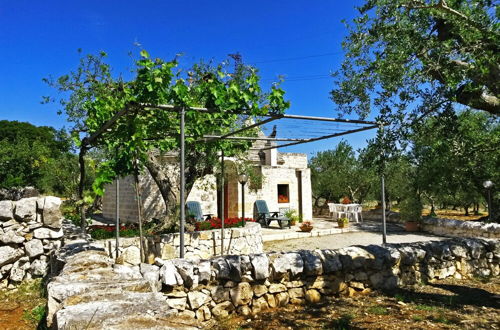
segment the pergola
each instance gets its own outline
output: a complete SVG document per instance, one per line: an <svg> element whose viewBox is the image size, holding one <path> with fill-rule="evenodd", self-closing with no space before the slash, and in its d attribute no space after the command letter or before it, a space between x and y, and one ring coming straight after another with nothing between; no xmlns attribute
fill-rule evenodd
<svg viewBox="0 0 500 330"><path fill-rule="evenodd" d="M255 141L262 140L276 143L257 149L261 151L287 147L324 140L378 128L383 134L384 122L337 118L282 114L271 114L261 116L257 121L225 134L221 135L204 135L200 142L208 142L218 140L241 141ZM197 107L188 108L170 105L139 104L138 107L179 113L180 119L180 132L176 134L169 133L164 136L180 137L180 250L180 258L184 258L184 242L185 210L182 206L186 204L185 183L185 124L186 120L185 116L186 110L210 113L212 109ZM286 121L315 123L312 129L292 132L295 137L265 137L241 136L244 132L258 127L263 128L266 124ZM116 123L118 119L127 114L132 109L126 108L119 111L99 128L95 133L82 139L79 156L80 164L80 185L79 190L80 198L83 198L83 183L85 175L84 168L84 155L100 137ZM382 224L382 242L386 244L386 214L384 176L383 170L381 176ZM119 182L117 178L116 221L116 252L118 257L119 235ZM221 152L222 185L221 183L222 194L224 194L224 151ZM224 212L222 212L221 245L221 255L224 250ZM243 116L248 115L245 110L233 112ZM141 230L141 257L143 254L143 239ZM141 226L142 219L139 213L139 225ZM318 127L318 123L322 124L323 131ZM224 198L222 198L222 209L224 209ZM325 131L325 127L331 128Z"/></svg>

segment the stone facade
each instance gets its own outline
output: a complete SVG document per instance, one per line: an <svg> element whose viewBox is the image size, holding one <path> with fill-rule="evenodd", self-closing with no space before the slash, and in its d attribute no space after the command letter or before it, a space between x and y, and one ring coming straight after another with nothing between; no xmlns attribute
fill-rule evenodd
<svg viewBox="0 0 500 330"><path fill-rule="evenodd" d="M245 227L224 229L224 254L230 254L239 255L253 253L261 253L263 250L263 245L260 225L252 222L248 222ZM185 233L184 237L185 247L185 258L189 260L206 259L221 254L221 229ZM144 242L146 254L149 260L153 260L158 257L165 260L177 258L180 254L180 233L172 233L149 238ZM129 265L136 265L140 264L140 238L120 238L120 246L119 253L123 262ZM115 256L116 244L114 239L96 241L93 246L102 248L106 251L110 257Z"/></svg>
<svg viewBox="0 0 500 330"><path fill-rule="evenodd" d="M459 279L475 275L486 276L498 276L500 272L500 240L466 239L448 239L447 241L360 247L355 246L334 250L322 250L256 254L218 257L209 260L155 259L155 265L143 264L131 267L116 264L104 252L88 251L70 257L61 274L51 280L48 286L48 321L56 328L77 328L83 324L95 328L117 328L121 325L134 323L146 317L151 328L172 326L172 322L187 316L200 324L213 318L220 318L235 313L245 316L258 313L265 309L293 304L316 303L326 296L337 295L350 296L376 289L390 290L402 285L416 284L423 280L431 281L452 277Z"/></svg>
<svg viewBox="0 0 500 330"><path fill-rule="evenodd" d="M0 201L0 287L11 286L27 279L46 275L49 264L49 258L52 251L60 247L63 235L62 222L62 215L60 211L61 200L57 197L49 196L45 197L38 197L24 198L17 201L4 200Z"/></svg>
<svg viewBox="0 0 500 330"><path fill-rule="evenodd" d="M254 165L257 172L261 173L263 178L261 187L255 188L250 183L245 186L245 217L254 218L254 201L260 199L266 200L270 211L284 211L290 209L296 210L297 214L301 213L304 220L312 220L312 200L311 175L308 166L307 155L296 153L279 153L276 149L266 150L265 160L260 160L255 150L250 151L247 157ZM227 158L225 163L227 176L225 187L225 217L241 217L242 211L241 199L242 189L239 183L234 159ZM200 201L204 214L218 215L216 179L212 174L197 181L186 200ZM166 212L157 186L149 175L142 175L141 180L142 197L145 219L159 218ZM120 217L123 222L137 222L137 207L132 177L127 177L120 180ZM114 219L116 215L116 183L105 186L105 193L103 199L103 215L107 218ZM178 184L179 171L175 157L165 157L166 170L172 179L174 184ZM278 200L278 185L286 185L289 193L289 202L281 204ZM253 148L267 146L264 141L255 142Z"/></svg>
<svg viewBox="0 0 500 330"><path fill-rule="evenodd" d="M500 224L494 223L489 223L470 221L465 221L448 219L426 218L422 222L421 227L423 231L443 236L456 237L476 237L493 238L500 239Z"/></svg>

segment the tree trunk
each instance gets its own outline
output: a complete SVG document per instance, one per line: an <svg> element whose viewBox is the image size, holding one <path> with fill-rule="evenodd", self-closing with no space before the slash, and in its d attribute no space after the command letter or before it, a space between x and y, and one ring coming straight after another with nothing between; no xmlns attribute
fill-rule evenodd
<svg viewBox="0 0 500 330"><path fill-rule="evenodd" d="M151 153L148 157L148 160L146 164L148 171L158 187L163 199L166 211L166 216L170 216L175 210L177 206L178 197L179 189L180 188L174 178L172 178L161 163L159 159L154 156Z"/></svg>
<svg viewBox="0 0 500 330"><path fill-rule="evenodd" d="M140 252L141 262L145 262L145 257L144 240L142 222L143 224L143 207L142 203L140 186L139 177L139 173L137 164L137 160L134 160L134 180L136 199L137 206L138 212L139 236L140 240Z"/></svg>
<svg viewBox="0 0 500 330"><path fill-rule="evenodd" d="M80 204L79 207L80 219L81 223L80 225L81 229L85 232L86 222L86 213L84 201L84 194L85 170L85 162L84 158L87 150L85 146L80 147L79 157L80 177L80 178L78 190L78 196Z"/></svg>

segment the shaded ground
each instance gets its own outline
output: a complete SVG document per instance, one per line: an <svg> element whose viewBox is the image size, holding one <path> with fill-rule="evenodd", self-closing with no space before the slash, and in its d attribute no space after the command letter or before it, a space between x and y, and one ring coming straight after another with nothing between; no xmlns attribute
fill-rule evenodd
<svg viewBox="0 0 500 330"><path fill-rule="evenodd" d="M0 290L0 329L5 330L14 330L35 329L45 316L45 312L46 300L43 296L43 288L41 279L36 280L27 281L14 290L8 290L4 289Z"/></svg>
<svg viewBox="0 0 500 330"><path fill-rule="evenodd" d="M302 249L333 249L345 247L353 245L364 245L376 244L378 245L382 244L382 235L379 233L365 231L361 232L353 232L326 236L314 237L276 241L264 242L264 252L277 251L290 251ZM411 233L392 230L387 232L387 243L406 243L424 241L447 239L445 238L424 233Z"/></svg>
<svg viewBox="0 0 500 330"><path fill-rule="evenodd" d="M430 284L400 289L393 293L389 294L374 292L362 296L330 298L317 305L295 306L263 312L255 317L242 317L236 316L211 325L211 329L371 329L500 329L499 297L500 289L500 279L498 278L459 280L449 279Z"/></svg>

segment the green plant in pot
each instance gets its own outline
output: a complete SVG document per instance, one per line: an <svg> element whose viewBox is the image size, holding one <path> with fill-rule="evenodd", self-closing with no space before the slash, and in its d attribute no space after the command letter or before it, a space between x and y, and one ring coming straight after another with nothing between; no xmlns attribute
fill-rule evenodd
<svg viewBox="0 0 500 330"><path fill-rule="evenodd" d="M296 214L296 210L290 209L284 213L285 217L288 217L286 218L290 219L290 224L291 226L295 226L299 221L300 223L300 217Z"/></svg>
<svg viewBox="0 0 500 330"><path fill-rule="evenodd" d="M418 231L420 228L420 224L422 217L422 206L421 202L417 196L409 196L402 201L400 207L400 216L401 220L405 222L405 231Z"/></svg>
<svg viewBox="0 0 500 330"><path fill-rule="evenodd" d="M343 218L338 218L337 220L338 226L339 228L343 228L348 227L349 223L349 219L346 217L341 217Z"/></svg>

